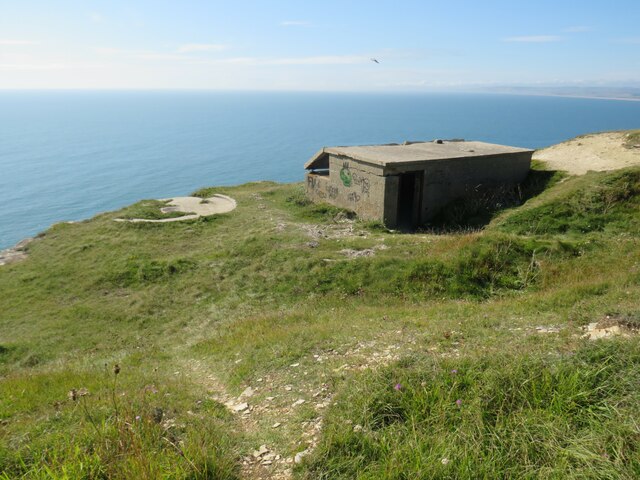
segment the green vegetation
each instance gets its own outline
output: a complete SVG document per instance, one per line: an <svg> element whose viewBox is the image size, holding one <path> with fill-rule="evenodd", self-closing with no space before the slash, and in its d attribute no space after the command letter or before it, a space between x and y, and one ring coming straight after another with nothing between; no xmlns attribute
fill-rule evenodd
<svg viewBox="0 0 640 480"><path fill-rule="evenodd" d="M568 188L551 200L532 208L525 209L507 218L503 226L505 230L522 234L584 233L596 231L638 233L640 225L640 218L637 214L640 208L640 171L636 169L627 169L604 175L591 172L582 178L573 182L572 188Z"/></svg>
<svg viewBox="0 0 640 480"><path fill-rule="evenodd" d="M166 207L170 200L143 200L121 210L119 218L128 219L143 219L154 220L180 217L188 215L193 212L170 211L166 213L161 212L161 208Z"/></svg>
<svg viewBox="0 0 640 480"><path fill-rule="evenodd" d="M93 372L58 372L40 373L26 377L7 377L2 386L1 416L6 419L21 418L23 424L14 426L13 433L27 437L16 442L14 436L0 446L1 479L32 478L38 479L71 478L194 478L229 479L237 478L235 459L228 454L235 443L232 432L234 427L231 416L222 405L207 399L201 400L191 392L181 390L181 383L156 373L149 375L157 382L143 385L139 382L144 376L137 369L134 376L125 371L117 375L107 370L99 377ZM188 417L180 413L190 408L193 414Z"/></svg>
<svg viewBox="0 0 640 480"><path fill-rule="evenodd" d="M538 167L513 201L483 209L482 221L469 228L477 210L458 215L460 228L442 228L408 235L386 230L381 224L359 222L341 209L306 202L301 186L261 182L226 188L202 189L196 195L227 194L238 200L238 208L229 214L165 224L114 222L115 218L140 215L147 202L75 224L57 224L28 247L29 259L0 268L0 478L144 478L203 479L266 478L289 470L298 478L634 478L640 474L637 421L640 350L637 335L593 342L581 338L583 326L608 317L630 331L638 328L640 287L640 168L566 178ZM222 404L241 405L234 415ZM252 455L264 444L269 452Z"/></svg>
<svg viewBox="0 0 640 480"><path fill-rule="evenodd" d="M625 136L625 146L629 148L637 148L640 143L640 130L636 130L632 131L629 131Z"/></svg>
<svg viewBox="0 0 640 480"><path fill-rule="evenodd" d="M374 373L368 373L340 397L329 414L323 440L308 467L308 478L355 479L426 478L618 478L626 471L629 478L640 475L640 449L635 421L640 394L637 387L640 381L640 345L611 343L581 347L572 355L522 357L513 353L457 359L412 359Z"/></svg>

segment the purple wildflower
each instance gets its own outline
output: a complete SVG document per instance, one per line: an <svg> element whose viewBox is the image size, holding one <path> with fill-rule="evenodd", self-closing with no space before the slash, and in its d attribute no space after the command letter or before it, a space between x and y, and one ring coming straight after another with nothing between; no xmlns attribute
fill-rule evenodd
<svg viewBox="0 0 640 480"><path fill-rule="evenodd" d="M459 406L463 405L462 404L462 400L461 399L457 399L456 401L456 405Z"/></svg>
<svg viewBox="0 0 640 480"><path fill-rule="evenodd" d="M400 383L396 383L398 384L395 384L394 388L395 390L400 391L402 389L402 385Z"/></svg>
<svg viewBox="0 0 640 480"><path fill-rule="evenodd" d="M456 374L458 373L458 370L456 369L452 369L450 373L455 375Z"/></svg>

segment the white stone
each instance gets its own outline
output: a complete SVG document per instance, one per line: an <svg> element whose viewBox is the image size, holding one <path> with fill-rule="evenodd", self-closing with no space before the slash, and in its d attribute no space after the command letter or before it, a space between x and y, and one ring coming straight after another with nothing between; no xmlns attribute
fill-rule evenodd
<svg viewBox="0 0 640 480"><path fill-rule="evenodd" d="M240 398L248 398L253 396L254 395L254 391L251 387L247 387L240 395Z"/></svg>
<svg viewBox="0 0 640 480"><path fill-rule="evenodd" d="M260 446L259 449L253 452L253 456L257 458L265 456L268 452L269 454L269 450L264 444Z"/></svg>
<svg viewBox="0 0 640 480"><path fill-rule="evenodd" d="M248 409L249 407L250 406L246 403L245 402L237 404L236 404L231 407L231 409L235 412L242 412Z"/></svg>
<svg viewBox="0 0 640 480"><path fill-rule="evenodd" d="M294 458L294 462L297 464L301 463L304 457L308 455L310 452L308 449L297 453Z"/></svg>

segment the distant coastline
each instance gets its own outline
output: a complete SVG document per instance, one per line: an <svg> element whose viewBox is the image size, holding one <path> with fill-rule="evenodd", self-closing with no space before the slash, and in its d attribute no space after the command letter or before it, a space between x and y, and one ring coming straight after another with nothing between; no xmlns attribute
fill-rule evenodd
<svg viewBox="0 0 640 480"><path fill-rule="evenodd" d="M600 89L596 88L586 88L582 89L578 88L542 88L510 87L502 88L498 87L496 88L478 90L487 93L526 96L536 96L553 97L574 98L598 100L606 100L629 101L635 102L640 101L640 88L629 87L631 88L614 89L604 88Z"/></svg>
<svg viewBox="0 0 640 480"><path fill-rule="evenodd" d="M548 97L571 98L585 99L598 100L610 100L623 101L638 102L640 101L640 97L626 97L608 96L586 95L571 94L549 93L535 93L501 92L494 92L508 95L529 96Z"/></svg>

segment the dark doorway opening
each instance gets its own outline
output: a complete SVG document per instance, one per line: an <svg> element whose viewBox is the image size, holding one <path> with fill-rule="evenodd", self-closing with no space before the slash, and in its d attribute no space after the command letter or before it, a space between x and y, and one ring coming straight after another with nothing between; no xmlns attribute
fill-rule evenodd
<svg viewBox="0 0 640 480"><path fill-rule="evenodd" d="M399 180L397 220L397 227L401 230L413 230L419 226L421 221L420 209L423 172L421 171L407 172L399 175Z"/></svg>

